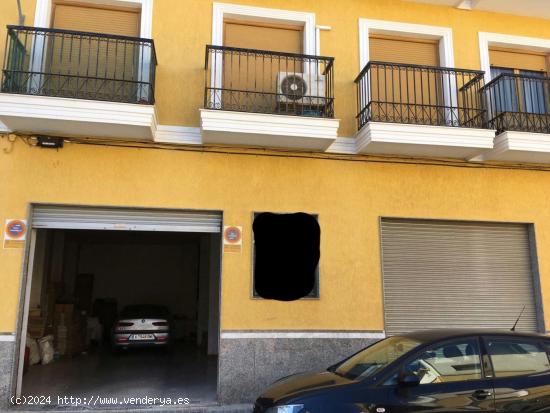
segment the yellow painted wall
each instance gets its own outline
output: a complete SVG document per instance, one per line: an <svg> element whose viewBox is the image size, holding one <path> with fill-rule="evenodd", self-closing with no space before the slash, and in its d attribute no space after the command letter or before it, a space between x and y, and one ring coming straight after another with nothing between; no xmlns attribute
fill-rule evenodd
<svg viewBox="0 0 550 413"><path fill-rule="evenodd" d="M243 254L225 254L223 259L222 300L222 329L326 329L379 330L383 328L379 228L379 216L414 217L445 219L533 222L536 227L538 252L546 318L550 317L550 193L550 172L349 161L151 149L137 149L68 144L60 151L29 147L19 140L9 155L1 151L8 143L4 139L0 141L0 220L25 217L30 202L151 207L189 208L224 210L226 224L244 226ZM251 216L253 211L301 211L318 213L322 229L320 299L286 303L251 299ZM0 249L0 331L14 331L18 304L23 251Z"/></svg>
<svg viewBox="0 0 550 413"><path fill-rule="evenodd" d="M548 20L478 11L468 11L447 7L413 3L397 0L341 0L336 3L332 0L237 0L225 2L232 3L310 12L315 13L317 24L332 26L332 31L321 33L321 54L335 57L335 83L336 117L342 119L339 136L352 136L355 132L356 97L353 81L359 72L358 18L369 18L449 27L453 28L455 63L458 68L479 69L478 31L482 31L545 38L550 39L550 25ZM153 36L159 61L156 83L156 103L160 124L191 126L199 126L199 114L197 109L202 105L204 93L204 65L205 45L211 43L212 11L213 0L154 0ZM10 24L17 24L16 0L1 0L0 5L0 27ZM35 0L22 0L27 25L33 25ZM0 33L0 59L3 59L3 47L5 39L5 28Z"/></svg>
<svg viewBox="0 0 550 413"><path fill-rule="evenodd" d="M99 205L216 209L225 210L226 222L244 226L244 250L242 255L225 255L224 260L222 329L264 329L273 328L378 330L383 328L378 222L379 216L419 217L449 219L532 222L536 224L538 253L547 320L550 315L550 207L550 172L460 168L420 165L406 165L192 152L101 147L70 144L58 151L30 148L19 140L10 154L0 153L0 220L26 216L29 202L52 202ZM479 69L478 30L550 38L550 24L545 20L468 11L389 0L245 0L237 0L242 4L315 12L318 24L333 26L331 31L322 33L321 54L336 56L336 116L343 120L339 135L350 136L354 134L355 98L353 80L358 72L358 18L363 17L453 27L456 67ZM255 211L302 211L318 213L322 227L321 300L281 303L250 299L250 249L251 213ZM198 109L202 103L204 82L204 48L211 38L211 0L155 0L153 30L159 61L156 89L157 108L161 124L198 126ZM0 254L0 332L15 330L23 250L2 250ZM16 1L0 0L0 25L17 24ZM23 0L26 23L32 26L35 0ZM0 32L0 60L3 60L5 33L4 28ZM8 146L3 138L0 148Z"/></svg>

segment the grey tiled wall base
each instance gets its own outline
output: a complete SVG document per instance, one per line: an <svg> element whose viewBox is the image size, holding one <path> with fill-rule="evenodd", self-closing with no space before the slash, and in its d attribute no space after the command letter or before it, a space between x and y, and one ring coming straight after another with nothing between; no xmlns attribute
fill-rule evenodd
<svg viewBox="0 0 550 413"><path fill-rule="evenodd" d="M219 401L223 404L253 402L262 391L277 379L292 374L300 372L325 369L330 365L352 354L362 348L378 340L377 339L355 338L222 338L220 339L219 366Z"/></svg>
<svg viewBox="0 0 550 413"><path fill-rule="evenodd" d="M14 352L16 345L15 341L0 341L0 412L7 411L9 406L9 400L11 393L11 383L14 366Z"/></svg>

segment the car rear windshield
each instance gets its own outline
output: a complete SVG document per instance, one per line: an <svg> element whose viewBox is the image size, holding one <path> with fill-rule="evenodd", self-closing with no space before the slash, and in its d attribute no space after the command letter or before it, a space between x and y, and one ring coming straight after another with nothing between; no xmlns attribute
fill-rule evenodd
<svg viewBox="0 0 550 413"><path fill-rule="evenodd" d="M169 315L169 311L166 307L162 306L152 305L132 305L124 308L121 313L121 317L135 317L139 318L154 317L166 317Z"/></svg>
<svg viewBox="0 0 550 413"><path fill-rule="evenodd" d="M402 337L394 336L381 341L369 347L358 353L340 365L335 371L335 373L352 380L361 380L374 374L402 356L419 346L422 342L406 337Z"/></svg>

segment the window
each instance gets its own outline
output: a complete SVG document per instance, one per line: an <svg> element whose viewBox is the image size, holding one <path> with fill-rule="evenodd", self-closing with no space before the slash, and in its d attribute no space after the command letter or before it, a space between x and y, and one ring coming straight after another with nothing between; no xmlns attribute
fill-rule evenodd
<svg viewBox="0 0 550 413"><path fill-rule="evenodd" d="M491 67L491 75L493 79L500 75L505 75L496 87L495 94L495 102L497 112L523 112L535 114L546 114L547 110L544 78L547 76L545 72L498 67Z"/></svg>
<svg viewBox="0 0 550 413"><path fill-rule="evenodd" d="M538 342L529 340L511 339L492 339L488 341L488 351L491 357L494 372L496 377L506 377L530 374L538 373L550 370L550 364L547 352Z"/></svg>
<svg viewBox="0 0 550 413"><path fill-rule="evenodd" d="M421 344L420 342L406 337L400 337L394 336L378 342L360 352L343 363L334 372L343 377L353 380L359 380L371 376Z"/></svg>
<svg viewBox="0 0 550 413"><path fill-rule="evenodd" d="M489 52L491 67L491 78L495 79L498 75L505 75L495 91L497 98L496 106L497 112L522 112L536 114L547 114L545 91L545 83L542 79L546 77L548 55L522 51L511 49L499 49L491 48Z"/></svg>
<svg viewBox="0 0 550 413"><path fill-rule="evenodd" d="M481 369L479 344L477 339L474 338L470 339L464 339L450 342L430 348L411 362L407 362L402 371L413 373L419 377L421 385L427 384L474 380L481 379ZM391 378L396 382L397 376Z"/></svg>
<svg viewBox="0 0 550 413"><path fill-rule="evenodd" d="M319 264L318 264L315 271L315 278L314 287L312 290L305 298L309 299L314 298L320 298L319 283ZM254 273L255 254L254 239L252 241L252 269L253 291L253 298L261 298L259 294L257 293L254 280L255 280ZM261 212L255 212L253 215L254 220ZM313 215L318 221L318 215L314 214Z"/></svg>

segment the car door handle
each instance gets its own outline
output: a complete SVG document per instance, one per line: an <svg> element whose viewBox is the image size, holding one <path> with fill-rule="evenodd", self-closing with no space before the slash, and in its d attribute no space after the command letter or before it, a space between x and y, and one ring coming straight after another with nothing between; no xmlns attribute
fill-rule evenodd
<svg viewBox="0 0 550 413"><path fill-rule="evenodd" d="M492 396L492 392L485 390L477 390L472 393L473 397L477 399L485 399L488 397Z"/></svg>

